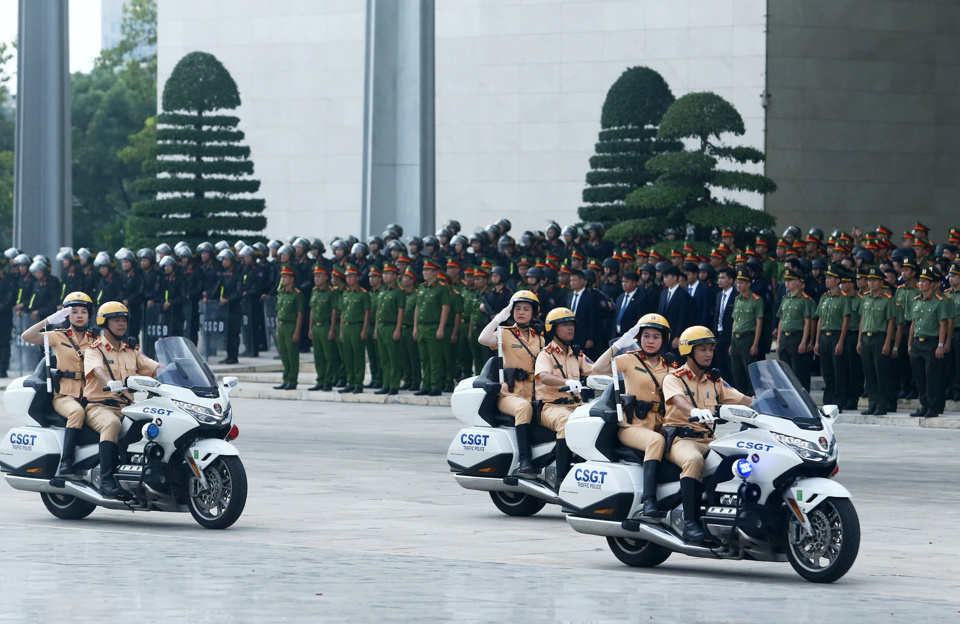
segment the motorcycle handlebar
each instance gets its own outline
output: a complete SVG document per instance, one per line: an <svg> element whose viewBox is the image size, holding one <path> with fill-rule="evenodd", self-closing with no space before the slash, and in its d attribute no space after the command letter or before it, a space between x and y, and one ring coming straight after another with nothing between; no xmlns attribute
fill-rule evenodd
<svg viewBox="0 0 960 624"><path fill-rule="evenodd" d="M569 387L565 385L557 389L560 392L569 392Z"/></svg>

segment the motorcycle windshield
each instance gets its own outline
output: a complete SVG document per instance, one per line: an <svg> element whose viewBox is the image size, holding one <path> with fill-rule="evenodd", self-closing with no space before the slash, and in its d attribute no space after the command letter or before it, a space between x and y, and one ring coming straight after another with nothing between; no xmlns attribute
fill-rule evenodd
<svg viewBox="0 0 960 624"><path fill-rule="evenodd" d="M755 399L751 408L761 413L794 421L798 426L812 425L818 428L821 424L819 411L815 403L796 378L790 367L778 360L764 360L750 364L749 371L755 394Z"/></svg>
<svg viewBox="0 0 960 624"><path fill-rule="evenodd" d="M162 371L157 375L157 380L163 383L190 389L194 391L216 391L217 387L216 378L192 342L182 337L171 337L158 340L155 346L158 361L163 367Z"/></svg>

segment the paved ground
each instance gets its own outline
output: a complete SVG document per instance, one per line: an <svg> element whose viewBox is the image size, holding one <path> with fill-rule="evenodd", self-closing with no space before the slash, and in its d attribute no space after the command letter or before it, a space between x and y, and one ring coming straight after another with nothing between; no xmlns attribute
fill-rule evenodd
<svg viewBox="0 0 960 624"><path fill-rule="evenodd" d="M864 532L859 559L847 577L832 586L809 585L784 564L703 561L675 555L656 570L631 570L615 560L602 539L573 533L555 507L527 519L508 518L496 511L486 494L459 489L446 469L444 451L459 427L446 408L240 399L235 403L240 445L251 484L246 512L234 528L220 532L203 530L186 514L136 514L99 510L81 522L58 521L47 513L37 496L0 486L0 561L5 599L0 621L197 622L379 621L530 622L819 622L960 621L960 543L955 532L959 432L839 425L842 454L839 478L854 494ZM0 414L0 430L13 425L11 416Z"/></svg>

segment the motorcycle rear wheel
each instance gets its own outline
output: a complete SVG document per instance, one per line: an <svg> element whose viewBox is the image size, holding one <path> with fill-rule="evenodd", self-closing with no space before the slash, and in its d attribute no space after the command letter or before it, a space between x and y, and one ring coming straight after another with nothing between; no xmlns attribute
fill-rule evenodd
<svg viewBox="0 0 960 624"><path fill-rule="evenodd" d="M532 516L542 509L546 505L546 501L541 500L527 494L523 494L512 492L507 492L491 491L489 494L495 505L501 512L509 516L520 517Z"/></svg>
<svg viewBox="0 0 960 624"><path fill-rule="evenodd" d="M95 504L69 495L65 495L43 492L40 495L45 506L50 513L59 519L72 520L77 520L85 518L93 512L96 508Z"/></svg>
<svg viewBox="0 0 960 624"><path fill-rule="evenodd" d="M193 517L201 526L210 529L225 529L234 524L239 518L244 508L247 495L247 480L243 464L237 456L219 456L203 472L208 484L208 489L200 490L197 478L191 474L188 478L188 506Z"/></svg>
<svg viewBox="0 0 960 624"><path fill-rule="evenodd" d="M664 562L670 556L671 551L664 547L645 540L630 538L607 536L607 542L609 547L618 560L631 567L642 567L647 568L654 567Z"/></svg>
<svg viewBox="0 0 960 624"><path fill-rule="evenodd" d="M860 528L858 516L852 503L849 499L829 498L807 514L809 520L813 526L813 536L807 536L803 533L799 523L791 512L786 528L786 554L793 569L806 580L817 583L832 583L846 574L852 566L858 554L860 541ZM791 536L800 536L796 539L791 542Z"/></svg>

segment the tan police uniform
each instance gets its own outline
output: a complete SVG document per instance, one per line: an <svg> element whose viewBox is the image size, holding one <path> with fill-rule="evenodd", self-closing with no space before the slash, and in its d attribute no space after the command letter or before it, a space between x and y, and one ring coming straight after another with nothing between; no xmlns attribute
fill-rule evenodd
<svg viewBox="0 0 960 624"><path fill-rule="evenodd" d="M115 393L103 390L104 386L93 374L94 369L103 366L109 378L123 382L128 376L137 375L154 377L159 369L159 364L141 353L138 347L132 348L123 342L118 346L102 335L86 349L84 360L84 372L86 379L84 394L88 402L86 417L87 424L100 433L100 442L117 442L122 426L122 417L121 408L132 403L133 399L131 392Z"/></svg>
<svg viewBox="0 0 960 624"><path fill-rule="evenodd" d="M665 440L661 432L664 419L665 406L662 391L664 377L669 374L670 369L662 358L658 357L655 366L638 350L623 354L614 358L617 371L623 375L625 394L634 396L637 401L651 402L651 409L645 414L635 414L631 420L627 418L619 424L618 437L624 445L644 452L644 460L661 460L663 456Z"/></svg>
<svg viewBox="0 0 960 624"><path fill-rule="evenodd" d="M53 399L53 406L57 413L67 418L67 427L79 429L83 427L85 412L82 402L84 395L84 364L83 357L85 349L94 342L95 338L90 332L76 332L72 328L66 329L48 330L49 344L57 359L57 366L60 373L59 390Z"/></svg>
<svg viewBox="0 0 960 624"><path fill-rule="evenodd" d="M570 347L551 342L537 357L535 373L538 381L544 372L566 379L578 380L584 376L592 374L593 365L582 352L576 356ZM565 425L569 416L582 402L580 395L559 391L559 386L548 386L541 383L538 387L538 398L544 401L539 424L556 432L558 438L565 438Z"/></svg>
<svg viewBox="0 0 960 624"><path fill-rule="evenodd" d="M532 421L533 407L531 402L535 397L534 379L536 358L544 346L544 338L532 329L522 330L516 325L501 327L504 372L506 381L502 384L500 397L497 404L498 410L505 414L514 416L516 425L528 424ZM518 375L524 379L516 378L510 382L510 375ZM511 368L517 371L512 373Z"/></svg>
<svg viewBox="0 0 960 624"><path fill-rule="evenodd" d="M675 427L688 437L676 437L669 452L665 456L667 460L681 467L681 478L688 477L701 481L704 465L704 458L709 449L709 444L715 439L712 429L699 422L691 422L672 401L673 397L684 396L696 407L713 411L718 404L732 404L740 401L746 396L719 378L715 381L710 381L705 374L697 378L686 364L664 377L663 385L664 397L667 404L664 427Z"/></svg>

